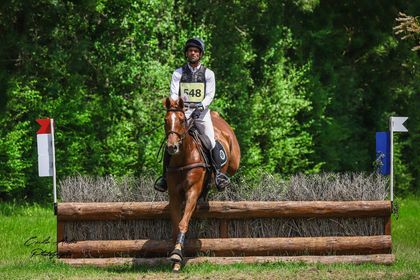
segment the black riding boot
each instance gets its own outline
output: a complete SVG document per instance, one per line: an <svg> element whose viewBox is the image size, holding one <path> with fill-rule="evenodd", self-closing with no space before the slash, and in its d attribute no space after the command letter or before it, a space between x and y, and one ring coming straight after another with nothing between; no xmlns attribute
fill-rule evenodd
<svg viewBox="0 0 420 280"><path fill-rule="evenodd" d="M210 154L211 154L214 169L215 173L215 183L218 190L219 191L223 191L230 183L230 179L224 174L220 171L221 167L221 164L222 160L220 156L220 149L217 144L212 150Z"/></svg>
<svg viewBox="0 0 420 280"><path fill-rule="evenodd" d="M162 176L157 179L154 184L154 189L161 192L165 192L167 189L168 188L166 178L166 169L169 164L170 158L170 156L166 150L166 148L164 152L163 165L163 171Z"/></svg>

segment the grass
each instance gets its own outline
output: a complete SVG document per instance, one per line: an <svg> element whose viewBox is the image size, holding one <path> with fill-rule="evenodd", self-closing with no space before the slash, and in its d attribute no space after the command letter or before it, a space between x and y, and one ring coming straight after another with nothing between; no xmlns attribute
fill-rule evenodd
<svg viewBox="0 0 420 280"><path fill-rule="evenodd" d="M55 258L51 258L47 256L31 256L34 249L40 248L46 252L55 252L55 218L51 207L42 206L37 204L0 203L0 279L7 279L115 279L315 279L420 279L420 197L411 197L400 201L399 218L393 220L393 249L396 256L396 261L394 265L388 266L367 264L359 265L308 265L301 263L286 264L282 263L251 265L240 264L223 266L209 264L187 265L180 274L172 274L169 267L164 266L151 268L125 266L121 267L98 268L90 267L75 268L57 262ZM42 244L33 244L35 240Z"/></svg>

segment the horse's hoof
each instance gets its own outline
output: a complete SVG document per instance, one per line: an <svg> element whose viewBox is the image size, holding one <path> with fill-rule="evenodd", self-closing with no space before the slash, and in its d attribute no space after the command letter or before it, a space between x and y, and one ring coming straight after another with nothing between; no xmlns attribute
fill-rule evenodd
<svg viewBox="0 0 420 280"><path fill-rule="evenodd" d="M182 262L183 259L180 255L176 254L172 254L170 257L170 259L171 261L176 263L177 262Z"/></svg>
<svg viewBox="0 0 420 280"><path fill-rule="evenodd" d="M177 273L179 273L181 269L181 262L174 262L172 268L172 272Z"/></svg>
<svg viewBox="0 0 420 280"><path fill-rule="evenodd" d="M182 250L178 249L174 249L171 254L170 256L170 260L174 262L182 262L183 260L183 255Z"/></svg>

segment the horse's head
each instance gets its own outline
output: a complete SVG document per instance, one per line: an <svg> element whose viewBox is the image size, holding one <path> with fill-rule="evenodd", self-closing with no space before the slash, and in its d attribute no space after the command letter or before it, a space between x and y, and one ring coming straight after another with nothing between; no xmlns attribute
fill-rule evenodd
<svg viewBox="0 0 420 280"><path fill-rule="evenodd" d="M165 131L167 139L167 150L170 155L174 155L179 153L182 142L188 132L187 121L184 110L184 105L182 99L174 100L168 97L164 102L167 112L165 118Z"/></svg>

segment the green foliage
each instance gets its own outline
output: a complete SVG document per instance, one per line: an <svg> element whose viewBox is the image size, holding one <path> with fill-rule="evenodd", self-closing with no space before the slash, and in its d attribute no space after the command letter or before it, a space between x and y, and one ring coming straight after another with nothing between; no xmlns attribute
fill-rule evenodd
<svg viewBox="0 0 420 280"><path fill-rule="evenodd" d="M2 129L0 132L0 193L7 193L14 190L21 191L26 188L30 177L31 169L36 163L37 159L33 157L34 141L33 126L28 119L34 117L34 111L38 108L41 98L40 92L33 89L34 83L29 83L29 85L25 86L18 82L11 82L7 96L10 101L4 114L4 118L0 119L0 125Z"/></svg>
<svg viewBox="0 0 420 280"><path fill-rule="evenodd" d="M159 1L108 1L102 0L76 1L20 1L8 0L0 4L0 182L0 198L16 196L43 197L50 193L48 180L38 178L35 133L37 129L36 118L53 117L57 122L56 141L57 172L59 178L77 173L95 175L139 175L146 172L161 172L155 155L164 136L161 126L163 114L162 99L168 95L170 78L173 70L186 62L181 50L188 37L199 36L206 42L205 64L215 71L217 83L216 99L212 105L234 128L240 142L242 154L241 172L252 175L262 170L288 176L297 172L314 173L321 171L369 171L375 155L374 132L387 129L388 118L392 115L408 115L409 134L397 142L396 173L400 193L408 193L420 187L419 127L419 56L410 50L410 44L395 38L391 30L399 11L418 16L419 4L396 0L389 3L350 1L345 3L314 0L272 1Z"/></svg>
<svg viewBox="0 0 420 280"><path fill-rule="evenodd" d="M404 164L402 154L403 150L407 150L408 143L400 140L403 137L398 137L401 135L395 134L394 137L394 170L395 176L394 187L397 191L397 195L407 195L410 191L410 187L413 182L413 178L411 173L408 169L408 165Z"/></svg>

